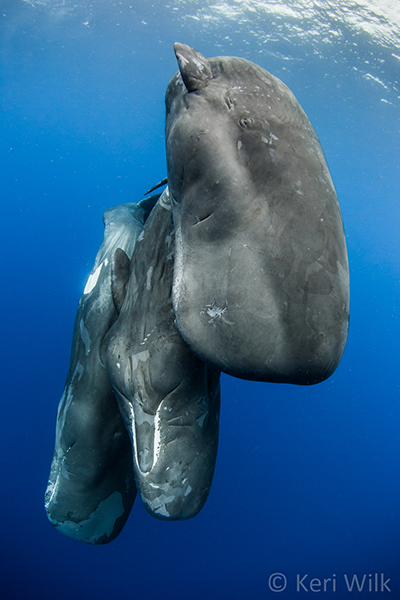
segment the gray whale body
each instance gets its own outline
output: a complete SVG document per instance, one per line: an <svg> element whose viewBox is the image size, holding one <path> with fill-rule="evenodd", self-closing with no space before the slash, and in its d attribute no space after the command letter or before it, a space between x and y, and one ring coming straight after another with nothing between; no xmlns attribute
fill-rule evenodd
<svg viewBox="0 0 400 600"><path fill-rule="evenodd" d="M136 496L130 440L124 424L104 365L101 359L101 348L105 335L117 318L117 314L111 294L111 272L112 258L117 247L121 247L131 256L138 236L148 215L158 196L154 196L139 203L120 205L106 211L103 216L105 229L103 242L98 252L79 304L74 327L70 365L63 394L59 404L57 419L55 449L45 496L46 513L51 523L60 531L71 538L94 544L104 544L110 542L119 534L127 519Z"/></svg>
<svg viewBox="0 0 400 600"><path fill-rule="evenodd" d="M176 330L171 298L174 260L174 234L167 187L152 211L139 237L130 264L124 252L117 251L114 258L113 290L116 305L121 306L118 319L108 333L106 365L132 443L134 472L137 487L145 507L152 516L162 519L185 519L195 516L204 505L210 488L217 454L220 398L220 373L197 358L187 347Z"/></svg>
<svg viewBox="0 0 400 600"><path fill-rule="evenodd" d="M320 143L308 119L291 91L278 79L260 67L244 59L229 57L205 58L194 49L182 44L174 44L180 71L170 81L166 94L166 145L168 182L172 203L176 240L173 300L177 327L183 339L199 358L230 375L247 379L296 384L315 384L329 377L337 367L345 347L349 318L349 281L347 251L339 204Z"/></svg>

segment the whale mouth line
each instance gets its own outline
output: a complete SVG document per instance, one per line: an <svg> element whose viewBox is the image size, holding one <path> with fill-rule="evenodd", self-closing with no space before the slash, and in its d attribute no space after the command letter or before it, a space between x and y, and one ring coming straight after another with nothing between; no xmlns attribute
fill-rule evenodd
<svg viewBox="0 0 400 600"><path fill-rule="evenodd" d="M205 223L203 222L207 221L211 216L212 218L213 212L211 212L206 215L207 216L201 217L196 217L197 219L197 221L193 223L193 225L191 226L195 227L200 224Z"/></svg>
<svg viewBox="0 0 400 600"><path fill-rule="evenodd" d="M163 400L153 415L143 410L135 396L130 400L127 395L120 390L117 393L122 403L122 408L121 412L131 441L134 465L141 477L145 477L149 476L156 464L160 456L161 449L160 410L163 404ZM151 428L152 434L148 435L148 443L144 445L144 450L139 450L138 437L138 429L144 424ZM144 459L140 460L140 452L145 452Z"/></svg>

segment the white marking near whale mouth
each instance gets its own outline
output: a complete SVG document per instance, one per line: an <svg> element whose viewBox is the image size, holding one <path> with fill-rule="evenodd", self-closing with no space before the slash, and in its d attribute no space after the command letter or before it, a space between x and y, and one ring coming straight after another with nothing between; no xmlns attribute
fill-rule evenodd
<svg viewBox="0 0 400 600"><path fill-rule="evenodd" d="M136 397L135 397L132 404L127 400L129 407L129 415L131 439L134 450L134 456L136 465L142 476L148 476L154 468L161 454L161 439L160 414L163 403L161 403L154 416L144 412ZM151 463L151 465L149 460L144 469L143 461L139 460L139 455L137 441L137 434L136 427L141 425L144 423L148 423L153 431L153 449ZM147 460L149 457L149 453L147 453Z"/></svg>
<svg viewBox="0 0 400 600"><path fill-rule="evenodd" d="M135 465L143 477L149 475L160 457L162 448L161 441L161 409L165 407L162 401L154 414L147 412L143 408L143 403L138 393L131 394L125 380L125 390L115 389L122 402L120 405L120 410L130 437L133 451ZM153 447L147 448L145 454L141 450L139 458L139 451L137 437L137 428L147 423L153 432ZM148 349L130 356L130 369L127 369L127 373L132 373L138 368L139 362L146 362L150 355ZM121 363L116 363L117 368L121 368Z"/></svg>
<svg viewBox="0 0 400 600"><path fill-rule="evenodd" d="M148 360L150 356L150 354L148 350L144 350L135 354L130 357L131 367L131 371L133 374L136 370L138 366L139 362L144 362Z"/></svg>

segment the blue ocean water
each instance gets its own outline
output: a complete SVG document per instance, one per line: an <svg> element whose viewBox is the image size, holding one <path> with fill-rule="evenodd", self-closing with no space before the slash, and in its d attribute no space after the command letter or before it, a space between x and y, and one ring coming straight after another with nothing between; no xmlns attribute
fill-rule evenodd
<svg viewBox="0 0 400 600"><path fill-rule="evenodd" d="M400 597L400 397L399 393L400 189L400 50L400 7L397 0L294 0L278 3L268 0L153 0L97 0L2 0L0 6L0 152L3 262L0 449L2 498L0 595L4 600L110 598L150 600L276 598L296 599L318 593L325 598ZM48 523L42 504L53 450L56 413L68 366L73 323L79 298L103 236L102 211L115 204L140 200L146 190L166 175L164 143L164 92L177 67L172 46L176 40L193 46L206 56L231 55L249 58L283 80L293 90L319 135L341 203L349 254L351 279L351 319L348 343L340 366L328 381L312 387L251 383L223 376L220 445L212 489L203 511L192 521L167 523L150 518L137 498L128 523L117 540L105 547L86 546L62 536Z"/></svg>

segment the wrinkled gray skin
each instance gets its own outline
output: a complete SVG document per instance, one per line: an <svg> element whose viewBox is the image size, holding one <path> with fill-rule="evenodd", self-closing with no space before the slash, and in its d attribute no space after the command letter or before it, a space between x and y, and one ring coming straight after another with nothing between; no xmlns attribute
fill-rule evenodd
<svg viewBox="0 0 400 600"><path fill-rule="evenodd" d="M349 281L347 253L341 215L335 191L319 141L308 119L292 93L280 80L247 60L230 57L205 58L189 46L174 44L180 71L171 80L166 93L166 144L168 175L176 237L176 246L173 300L177 327L182 337L196 355L216 368L234 376L247 379L298 384L313 384L328 378L338 365L346 342L349 317Z"/></svg>
<svg viewBox="0 0 400 600"><path fill-rule="evenodd" d="M203 506L210 489L217 452L220 397L219 373L196 358L182 341L175 328L171 297L174 257L174 235L167 188L151 213L139 238L131 262L122 251L117 251L114 258L113 277L113 291L115 304L121 308L118 320L107 335L109 341L106 360L107 369L132 443L134 468L137 487L145 507L152 516L162 519L185 519L195 516Z"/></svg>
<svg viewBox="0 0 400 600"><path fill-rule="evenodd" d="M78 307L74 328L70 366L63 394L58 408L55 449L45 499L46 513L52 524L64 534L74 539L93 544L104 544L110 542L119 534L129 514L136 495L132 462L131 443L119 411L106 370L100 358L101 344L106 333L117 318L111 292L111 270L112 258L116 248L121 246L130 257L137 239L149 212L157 199L158 195L137 204L128 204L117 206L106 211L103 216L105 228L104 238Z"/></svg>

